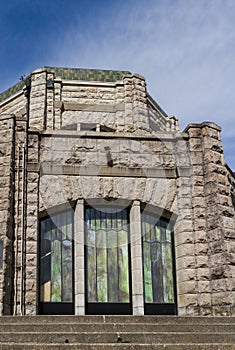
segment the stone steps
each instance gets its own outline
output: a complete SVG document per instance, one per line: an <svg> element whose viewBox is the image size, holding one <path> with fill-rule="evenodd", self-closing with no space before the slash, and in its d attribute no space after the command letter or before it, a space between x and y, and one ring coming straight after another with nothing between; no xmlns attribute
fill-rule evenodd
<svg viewBox="0 0 235 350"><path fill-rule="evenodd" d="M108 333L115 332L126 332L127 327L125 323L108 323L104 324L98 323L68 323L66 327L66 332L103 332L104 330ZM18 323L11 323L9 324L1 324L1 328L0 332L16 332L14 333L23 332L54 332L55 328L54 324L32 323L34 324L26 323L22 324ZM183 324L183 328L184 332L205 333L234 333L234 325L228 324L218 324L211 324L206 330L205 325L191 324ZM142 323L138 323L138 332L147 332L164 333L168 333L172 332L172 324L168 324ZM65 327L64 323L56 323L56 332L65 332ZM128 332L136 332L136 323L128 323ZM182 324L174 324L174 332L182 333Z"/></svg>
<svg viewBox="0 0 235 350"><path fill-rule="evenodd" d="M129 316L120 315L120 316L107 315L95 316L92 315L88 316L69 316L51 315L47 316L38 315L34 316L8 316L0 317L0 324L18 323L22 324L27 323L31 324L36 323L49 323L47 324L54 323L71 323L129 323L139 323L170 324L202 324L206 325L215 324L230 324L235 325L235 317L220 316L218 317L202 317L198 316L194 317L170 316Z"/></svg>
<svg viewBox="0 0 235 350"><path fill-rule="evenodd" d="M208 343L212 342L219 343L228 343L235 344L235 333L200 333L184 332L173 332L169 333L165 332L123 332L119 333L109 332L39 332L14 332L0 333L1 342L14 342L17 338L17 342L22 343L58 343L62 344L67 343L131 343L135 344L144 343L153 344L158 343L162 344L166 343L170 344L171 343Z"/></svg>
<svg viewBox="0 0 235 350"><path fill-rule="evenodd" d="M84 350L97 349L111 349L134 350L147 349L192 350L204 350L208 349L219 350L235 350L235 317L194 317L148 316L6 316L0 318L0 350L5 349L72 349Z"/></svg>
<svg viewBox="0 0 235 350"><path fill-rule="evenodd" d="M118 350L118 349L125 350L140 350L144 349L153 350L234 350L235 346L232 344L225 343L221 345L220 343L208 344L161 344L112 344L114 343L100 344L95 343L87 344L83 343L79 344L32 344L34 343L29 344L25 343L21 344L10 344L2 343L0 346L0 350L65 350L63 349L72 350L111 350L109 349Z"/></svg>

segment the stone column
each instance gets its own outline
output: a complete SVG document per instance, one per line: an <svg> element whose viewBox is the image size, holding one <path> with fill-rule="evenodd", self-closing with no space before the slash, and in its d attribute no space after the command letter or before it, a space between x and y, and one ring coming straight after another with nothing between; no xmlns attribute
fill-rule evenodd
<svg viewBox="0 0 235 350"><path fill-rule="evenodd" d="M76 206L75 210L74 225L74 258L75 280L75 315L85 315L85 286L84 257L85 253L84 246L84 203L83 199L79 199Z"/></svg>
<svg viewBox="0 0 235 350"><path fill-rule="evenodd" d="M133 315L144 315L144 308L143 285L143 271L142 264L141 229L140 201L134 201L131 208L130 213L130 233L131 255L131 261L132 283L132 295L133 311Z"/></svg>

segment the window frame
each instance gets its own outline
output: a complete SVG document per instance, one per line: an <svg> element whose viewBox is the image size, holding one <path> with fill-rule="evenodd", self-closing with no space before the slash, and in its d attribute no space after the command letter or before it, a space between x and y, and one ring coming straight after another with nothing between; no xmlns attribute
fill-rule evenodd
<svg viewBox="0 0 235 350"><path fill-rule="evenodd" d="M174 222L170 221L170 216L167 217L163 215L159 215L160 211L156 213L152 207L151 210L141 210L141 224L142 240L141 238L142 254L143 287L144 315L177 315L177 303L176 282L176 266L175 255L174 232ZM171 236L171 248L172 270L172 280L173 278L172 285L173 290L174 302L173 303L167 302L146 302L145 297L145 287L144 256L144 239L145 233L143 227L143 223L144 223L142 215L148 215L154 218L155 222L154 228L156 227L156 223L160 222L164 222L165 224L170 226ZM161 225L159 225L160 231L161 229Z"/></svg>
<svg viewBox="0 0 235 350"><path fill-rule="evenodd" d="M38 314L49 315L74 315L75 305L75 272L74 265L75 261L74 240L74 221L75 217L74 210L71 206L71 208L62 209L57 211L53 211L52 215L45 215L39 219L38 250L39 254L38 255L38 308ZM71 217L72 231L71 233L72 239L71 238L72 245L71 249L72 259L71 263L72 267L72 284L71 297L71 301L41 301L41 270L42 266L41 264L41 260L44 256L41 256L42 249L41 238L41 225L43 221L49 219L53 222L52 217L62 215L69 212L71 213ZM61 265L62 267L62 262Z"/></svg>

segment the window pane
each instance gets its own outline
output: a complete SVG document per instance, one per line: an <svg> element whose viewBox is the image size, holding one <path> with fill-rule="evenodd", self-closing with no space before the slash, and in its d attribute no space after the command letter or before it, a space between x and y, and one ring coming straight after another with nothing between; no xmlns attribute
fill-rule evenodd
<svg viewBox="0 0 235 350"><path fill-rule="evenodd" d="M72 269L73 251L73 243L72 239L73 235L73 210L57 214L45 219L41 220L40 225L40 301L45 302L72 302L73 292L73 273Z"/></svg>
<svg viewBox="0 0 235 350"><path fill-rule="evenodd" d="M100 211L93 208L87 208L85 213L86 223L85 241L86 243L86 256L87 290L87 302L111 302L115 303L120 302L129 302L129 267L128 244L127 217L127 211L114 208L100 208Z"/></svg>
<svg viewBox="0 0 235 350"><path fill-rule="evenodd" d="M96 233L96 244L97 250L96 248L97 256L97 301L100 302L107 302L107 260L106 239L106 231L104 230L98 230Z"/></svg>
<svg viewBox="0 0 235 350"><path fill-rule="evenodd" d="M143 261L144 283L145 303L174 303L173 275L172 258L172 239L171 241L172 234L170 229L168 226L166 221L160 220L152 215L148 214L142 214L142 221L143 243L142 247L143 251Z"/></svg>

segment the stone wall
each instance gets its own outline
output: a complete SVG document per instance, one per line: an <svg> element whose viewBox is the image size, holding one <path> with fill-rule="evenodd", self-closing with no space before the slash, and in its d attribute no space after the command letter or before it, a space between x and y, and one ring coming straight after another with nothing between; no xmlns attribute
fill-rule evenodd
<svg viewBox="0 0 235 350"><path fill-rule="evenodd" d="M0 186L1 190L0 203L0 222L1 228L0 239L2 242L2 259L0 273L0 310L1 314L12 314L13 280L14 276L14 272L13 268L14 264L13 241L14 234L13 229L14 225L13 224L14 187L14 171L15 163L14 165L15 118L11 115L1 115L0 118Z"/></svg>

